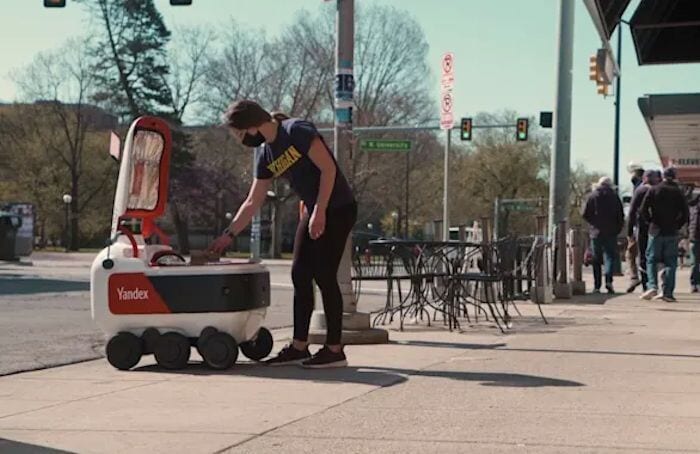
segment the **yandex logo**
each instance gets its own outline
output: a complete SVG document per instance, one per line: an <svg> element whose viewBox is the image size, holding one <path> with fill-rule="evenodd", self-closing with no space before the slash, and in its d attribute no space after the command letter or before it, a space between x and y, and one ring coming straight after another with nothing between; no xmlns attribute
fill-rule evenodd
<svg viewBox="0 0 700 454"><path fill-rule="evenodd" d="M123 287L119 287L117 291L120 301L130 301L147 300L148 298L149 291L136 288L132 290L128 290Z"/></svg>
<svg viewBox="0 0 700 454"><path fill-rule="evenodd" d="M142 273L125 273L121 274L114 274L109 277L108 290L109 308L111 313L116 315L137 314L156 314L171 313L171 311L153 286L148 276Z"/></svg>

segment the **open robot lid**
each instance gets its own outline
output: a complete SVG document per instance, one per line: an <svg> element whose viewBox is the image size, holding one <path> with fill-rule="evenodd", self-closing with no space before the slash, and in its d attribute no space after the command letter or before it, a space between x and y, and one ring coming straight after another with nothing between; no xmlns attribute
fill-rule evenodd
<svg viewBox="0 0 700 454"><path fill-rule="evenodd" d="M133 122L127 135L122 156L115 198L112 225L113 233L118 227L118 223L121 218L139 218L151 222L164 214L167 204L167 197L169 177L169 167L172 142L170 130L166 122L156 117L140 117Z"/></svg>

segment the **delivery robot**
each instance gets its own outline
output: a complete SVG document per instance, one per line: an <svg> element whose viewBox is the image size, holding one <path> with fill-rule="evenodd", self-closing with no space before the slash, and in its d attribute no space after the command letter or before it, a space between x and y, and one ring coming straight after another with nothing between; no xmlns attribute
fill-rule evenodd
<svg viewBox="0 0 700 454"><path fill-rule="evenodd" d="M157 364L168 369L180 369L187 366L192 346L196 347L206 364L213 369L228 369L236 363L239 348L245 356L256 361L268 356L273 346L272 334L262 325L270 300L269 272L262 264L248 260L222 259L203 260L196 264L187 261L170 247L167 237L154 222L165 213L172 141L169 126L157 117L141 117L133 122L128 132L121 155L120 169L115 195L110 239L107 247L98 254L91 267L91 306L93 319L107 337L106 355L110 364L121 370L128 370L135 366L144 354L154 354ZM159 244L146 244L145 238L159 237Z"/></svg>

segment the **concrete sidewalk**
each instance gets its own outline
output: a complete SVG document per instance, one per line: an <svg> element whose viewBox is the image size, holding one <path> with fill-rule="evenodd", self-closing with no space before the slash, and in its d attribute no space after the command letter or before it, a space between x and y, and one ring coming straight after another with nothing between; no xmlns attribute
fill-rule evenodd
<svg viewBox="0 0 700 454"><path fill-rule="evenodd" d="M678 304L639 301L638 295L592 296L544 307L550 325L544 325L528 303L518 304L524 316L515 318L513 331L503 336L486 321L454 334L439 326L411 325L403 332L392 331L390 345L347 347L351 367L342 370L308 371L293 367L269 368L245 362L226 372L213 372L194 363L186 370L171 374L156 368L149 356L132 372L118 372L101 360L0 378L0 452L168 452L315 453L338 452L366 453L563 452L700 452L700 296L687 294L687 284L680 287ZM280 345L290 334L288 330L274 333ZM679 273L679 282L687 282L687 272Z"/></svg>

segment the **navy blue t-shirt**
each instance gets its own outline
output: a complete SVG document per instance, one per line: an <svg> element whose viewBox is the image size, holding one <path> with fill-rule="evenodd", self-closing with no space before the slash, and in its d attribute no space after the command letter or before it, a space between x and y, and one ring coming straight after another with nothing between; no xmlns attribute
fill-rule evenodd
<svg viewBox="0 0 700 454"><path fill-rule="evenodd" d="M291 187L301 198L309 212L314 209L318 196L321 172L308 155L312 141L320 135L312 123L298 119L289 119L281 122L274 142L265 145L262 151L257 157L255 179L269 179L284 176L289 182ZM345 206L354 202L354 197L346 179L336 164L336 176L332 192L328 203L329 208ZM325 147L328 152L335 163L334 155Z"/></svg>

